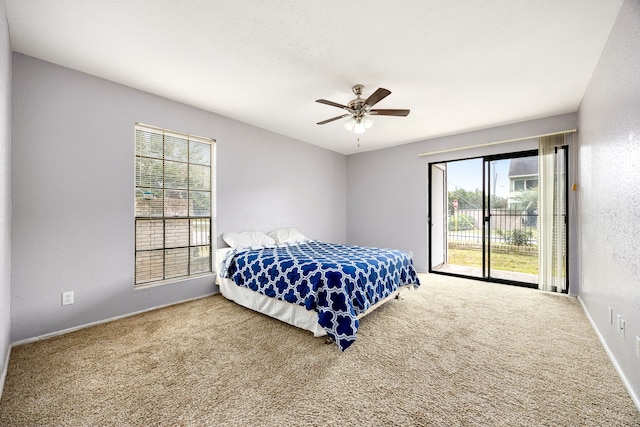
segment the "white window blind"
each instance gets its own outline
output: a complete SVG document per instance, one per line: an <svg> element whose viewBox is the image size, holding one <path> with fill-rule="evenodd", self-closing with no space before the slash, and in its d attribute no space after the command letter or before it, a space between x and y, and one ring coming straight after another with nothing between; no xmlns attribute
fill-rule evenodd
<svg viewBox="0 0 640 427"><path fill-rule="evenodd" d="M136 171L135 194L135 286L212 272L212 250L211 245L212 221L212 147L214 140L136 124L135 129L135 167Z"/></svg>

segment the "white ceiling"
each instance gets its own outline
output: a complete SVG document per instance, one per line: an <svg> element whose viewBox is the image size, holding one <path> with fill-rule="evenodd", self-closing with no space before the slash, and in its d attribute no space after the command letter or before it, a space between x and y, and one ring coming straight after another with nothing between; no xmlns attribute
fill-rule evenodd
<svg viewBox="0 0 640 427"><path fill-rule="evenodd" d="M366 151L440 136L576 111L622 4L624 0L349 0L5 0L12 50L197 107L344 154ZM393 92L375 108L411 108L409 117L379 117L357 144L355 135L346 131L339 120L319 127L316 122L342 114L343 110L314 102L319 97L343 104L354 98L351 87L358 82L365 85L364 98L381 86Z"/></svg>

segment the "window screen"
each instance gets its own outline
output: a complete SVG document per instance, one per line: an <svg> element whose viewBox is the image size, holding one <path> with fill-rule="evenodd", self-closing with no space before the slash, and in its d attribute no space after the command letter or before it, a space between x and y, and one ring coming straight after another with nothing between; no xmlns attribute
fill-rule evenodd
<svg viewBox="0 0 640 427"><path fill-rule="evenodd" d="M135 194L135 285L145 284L212 272L211 224L212 214L212 146L215 140L135 124L135 167L136 171Z"/></svg>

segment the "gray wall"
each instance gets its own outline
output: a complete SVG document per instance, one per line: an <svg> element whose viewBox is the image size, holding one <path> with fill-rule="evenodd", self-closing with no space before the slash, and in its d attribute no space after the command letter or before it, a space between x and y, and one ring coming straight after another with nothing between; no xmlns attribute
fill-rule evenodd
<svg viewBox="0 0 640 427"><path fill-rule="evenodd" d="M133 216L134 155L133 124L139 122L217 139L217 235L227 231L264 230L291 225L313 238L342 243L346 242L346 160L344 156L240 123L223 117L19 54L13 54L13 101L12 192L13 196L11 308L11 340L15 342L207 294L216 290L211 276L166 285L133 290L134 221ZM61 307L61 291L75 291L75 304Z"/></svg>
<svg viewBox="0 0 640 427"><path fill-rule="evenodd" d="M640 360L635 359L635 338L640 335L640 201L640 86L640 1L627 0L622 7L579 110L580 132L580 219L582 270L583 280L580 295L588 313L605 343L615 364L627 380L627 385L634 390L636 403L640 408ZM626 332L624 338L616 331L618 313L625 319ZM609 324L608 307L614 310L614 325Z"/></svg>
<svg viewBox="0 0 640 427"><path fill-rule="evenodd" d="M413 252L415 266L420 271L428 271L428 229L427 225L428 199L427 164L436 162L533 149L537 148L537 141L533 140L482 147L418 157L421 153L452 149L577 128L577 113L552 117L423 141L392 148L347 156L347 193L349 200L347 220L347 240L349 244L394 247Z"/></svg>
<svg viewBox="0 0 640 427"><path fill-rule="evenodd" d="M7 367L5 363L10 349L10 287L11 267L10 263L11 257L10 244L11 208L10 173L11 142L11 54L4 0L0 0L0 395L1 397Z"/></svg>

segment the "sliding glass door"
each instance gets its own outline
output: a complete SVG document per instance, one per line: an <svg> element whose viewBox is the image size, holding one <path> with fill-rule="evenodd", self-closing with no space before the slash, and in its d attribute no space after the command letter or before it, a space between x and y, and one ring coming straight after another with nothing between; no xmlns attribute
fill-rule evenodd
<svg viewBox="0 0 640 427"><path fill-rule="evenodd" d="M487 157L483 159L485 175L485 203L484 207L485 231L485 263L484 278L538 285L538 203L539 199L538 186L538 157L536 152L517 155Z"/></svg>
<svg viewBox="0 0 640 427"><path fill-rule="evenodd" d="M430 271L538 288L540 261L540 191L539 160L537 150L453 161L430 165ZM566 211L566 199L555 192L550 202L555 206L564 205L559 211L563 216ZM566 239L566 234L555 232L554 239ZM566 186L566 182L554 180L557 188ZM554 218L555 223L563 223L567 218Z"/></svg>

